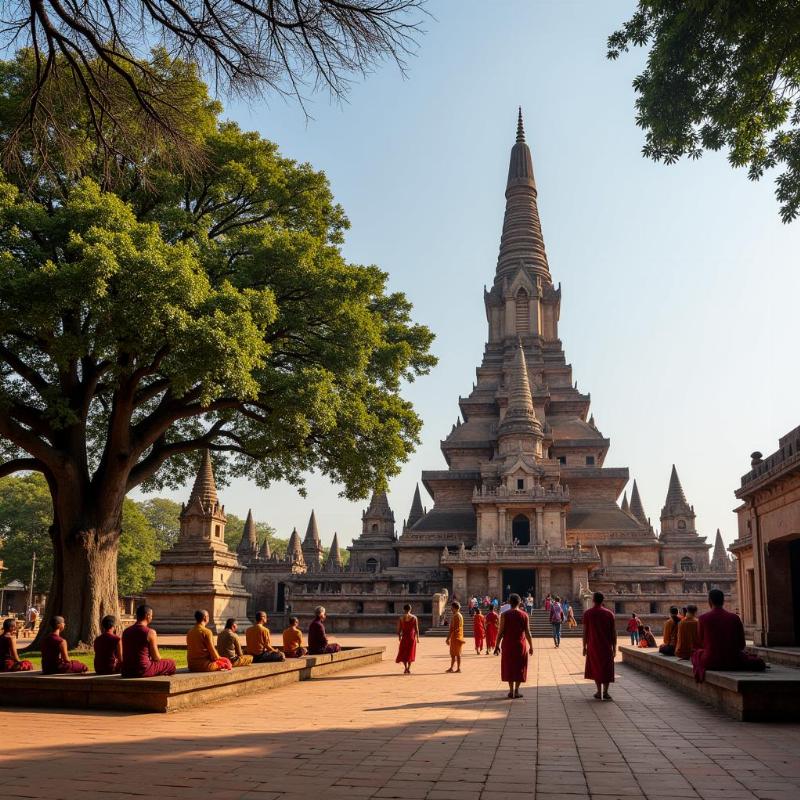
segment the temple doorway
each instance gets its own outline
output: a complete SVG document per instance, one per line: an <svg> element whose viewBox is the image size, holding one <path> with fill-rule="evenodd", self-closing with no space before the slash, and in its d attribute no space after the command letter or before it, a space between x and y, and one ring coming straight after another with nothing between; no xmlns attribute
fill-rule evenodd
<svg viewBox="0 0 800 800"><path fill-rule="evenodd" d="M522 546L526 546L530 544L530 522L527 516L520 514L513 518L512 525L512 541L518 545Z"/></svg>
<svg viewBox="0 0 800 800"><path fill-rule="evenodd" d="M536 572L532 569L503 569L502 574L503 591L502 594L503 602L507 601L508 597L511 593L518 593L523 599L530 592L535 598L536 594Z"/></svg>
<svg viewBox="0 0 800 800"><path fill-rule="evenodd" d="M793 613L794 620L794 646L800 645L800 539L796 539L789 544L789 552L790 556L789 560L791 581Z"/></svg>
<svg viewBox="0 0 800 800"><path fill-rule="evenodd" d="M280 581L277 585L276 598L276 612L286 612L286 585Z"/></svg>

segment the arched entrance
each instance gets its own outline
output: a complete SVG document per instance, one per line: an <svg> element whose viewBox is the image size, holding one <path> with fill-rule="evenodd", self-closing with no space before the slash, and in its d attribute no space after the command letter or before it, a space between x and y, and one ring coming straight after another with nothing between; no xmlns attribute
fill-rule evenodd
<svg viewBox="0 0 800 800"><path fill-rule="evenodd" d="M515 517L512 522L512 541L521 546L525 546L530 544L530 520L524 515L520 514Z"/></svg>

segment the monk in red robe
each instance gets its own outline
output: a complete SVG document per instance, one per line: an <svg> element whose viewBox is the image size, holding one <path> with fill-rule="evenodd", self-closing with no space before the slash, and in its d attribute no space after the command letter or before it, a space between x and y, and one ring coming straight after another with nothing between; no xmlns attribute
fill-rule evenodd
<svg viewBox="0 0 800 800"><path fill-rule="evenodd" d="M473 632L476 654L480 655L483 648L486 632L485 627L486 619L483 615L479 606L477 606L473 618Z"/></svg>
<svg viewBox="0 0 800 800"><path fill-rule="evenodd" d="M41 644L42 664L42 673L46 675L51 674L81 674L88 671L88 667L80 661L70 659L66 640L60 635L65 628L65 619L60 616L54 616L51 620L52 632L43 639Z"/></svg>
<svg viewBox="0 0 800 800"><path fill-rule="evenodd" d="M486 614L485 621L486 649L486 655L494 651L496 647L500 618L492 605L490 611Z"/></svg>
<svg viewBox="0 0 800 800"><path fill-rule="evenodd" d="M15 619L11 618L3 619L2 634L0 637L0 672L7 672L28 671L32 671L32 663L28 660L24 660L20 659L16 646L16 641L17 631Z"/></svg>
<svg viewBox="0 0 800 800"><path fill-rule="evenodd" d="M710 610L699 617L696 647L691 654L691 659L696 682L704 682L706 670L739 671L763 671L767 668L764 659L743 652L746 644L743 625L739 616L724 609L724 593L718 589L712 589L708 596Z"/></svg>
<svg viewBox="0 0 800 800"><path fill-rule="evenodd" d="M117 633L117 619L112 615L106 615L101 621L102 634L95 638L93 645L94 653L94 670L97 675L111 675L121 672L122 662L122 649L121 638Z"/></svg>
<svg viewBox="0 0 800 800"><path fill-rule="evenodd" d="M527 680L528 657L533 654L533 643L530 631L528 614L520 609L521 599L518 594L512 593L509 597L508 601L511 608L501 615L497 642L495 648L495 655L502 649L501 666L501 679L509 684L508 699L516 699L522 697L519 691L520 684Z"/></svg>
<svg viewBox="0 0 800 800"><path fill-rule="evenodd" d="M158 648L156 631L150 627L153 617L153 609L146 605L139 605L136 610L136 623L126 628L122 635L123 658L122 673L122 678L147 678L173 675L176 671L175 661L171 659L162 659Z"/></svg>
<svg viewBox="0 0 800 800"><path fill-rule="evenodd" d="M593 597L593 607L583 613L583 654L586 658L584 678L594 680L597 690L594 695L595 699L612 700L608 691L610 682L614 682L614 661L617 644L616 624L613 612L603 606L604 596L601 592L594 592Z"/></svg>
<svg viewBox="0 0 800 800"><path fill-rule="evenodd" d="M415 660L417 643L419 643L419 628L418 619L411 612L411 605L406 603L403 607L404 614L399 618L397 630L399 641L398 651L395 662L404 664L404 674L411 674L411 665Z"/></svg>

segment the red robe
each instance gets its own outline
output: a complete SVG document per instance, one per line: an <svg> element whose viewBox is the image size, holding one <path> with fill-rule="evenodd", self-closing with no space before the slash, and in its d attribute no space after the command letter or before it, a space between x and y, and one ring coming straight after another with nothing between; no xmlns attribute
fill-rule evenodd
<svg viewBox="0 0 800 800"><path fill-rule="evenodd" d="M408 619L401 617L399 621L398 628L401 637L399 643L398 652L396 658L396 663L411 663L415 661L416 648L417 620L413 615Z"/></svg>
<svg viewBox="0 0 800 800"><path fill-rule="evenodd" d="M706 670L725 670L763 671L766 667L763 659L743 653L746 644L743 625L739 616L722 608L713 608L698 618L698 636L695 649L691 655L694 674L698 683L704 680Z"/></svg>
<svg viewBox="0 0 800 800"><path fill-rule="evenodd" d="M496 645L499 626L499 616L493 609L485 615L485 625L486 645L488 650L493 650Z"/></svg>
<svg viewBox="0 0 800 800"><path fill-rule="evenodd" d="M594 606L583 613L583 622L587 651L584 677L601 683L614 682L614 656L613 649L616 641L615 628L615 616L610 610L602 606Z"/></svg>
<svg viewBox="0 0 800 800"><path fill-rule="evenodd" d="M477 651L480 651L483 647L486 629L486 618L482 615L475 614L473 618L473 632L475 643L475 647Z"/></svg>
<svg viewBox="0 0 800 800"><path fill-rule="evenodd" d="M501 680L507 682L525 682L527 678L528 656L528 647L525 632L528 627L528 615L518 608L503 612L503 639L501 643Z"/></svg>

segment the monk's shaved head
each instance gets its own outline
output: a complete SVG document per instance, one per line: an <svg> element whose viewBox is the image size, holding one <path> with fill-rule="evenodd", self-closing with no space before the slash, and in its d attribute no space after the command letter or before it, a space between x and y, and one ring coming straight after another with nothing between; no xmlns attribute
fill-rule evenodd
<svg viewBox="0 0 800 800"><path fill-rule="evenodd" d="M715 607L722 607L724 604L724 593L719 589L712 589L708 595L708 599L710 604Z"/></svg>

